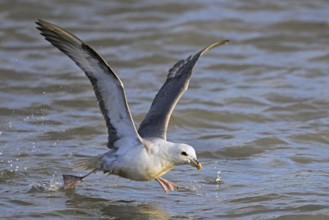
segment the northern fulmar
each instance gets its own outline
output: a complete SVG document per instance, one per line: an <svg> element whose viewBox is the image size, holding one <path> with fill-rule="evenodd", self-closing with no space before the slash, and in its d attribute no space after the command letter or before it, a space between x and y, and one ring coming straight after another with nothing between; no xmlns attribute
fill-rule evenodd
<svg viewBox="0 0 329 220"><path fill-rule="evenodd" d="M49 42L69 57L83 70L90 81L94 90L100 109L104 117L107 126L108 134L108 139L107 146L110 150L101 156L91 158L80 161L79 166L92 171L83 176L63 175L65 189L72 189L86 177L93 173L100 171L137 181L147 181L156 180L161 185L165 192L175 190L179 187L174 183L161 177L176 166L187 164L202 170L201 163L198 161L195 150L192 146L182 143L175 143L167 141L166 134L169 121L174 108L181 97L188 87L193 68L199 57L211 49L226 44L229 40L218 41L203 49L194 55L179 61L169 71L166 81L153 100L151 107L137 130L134 124L127 102L123 84L116 73L112 69L105 60L88 45L74 35L64 29L43 20L38 20L36 23L38 29L45 38Z"/></svg>

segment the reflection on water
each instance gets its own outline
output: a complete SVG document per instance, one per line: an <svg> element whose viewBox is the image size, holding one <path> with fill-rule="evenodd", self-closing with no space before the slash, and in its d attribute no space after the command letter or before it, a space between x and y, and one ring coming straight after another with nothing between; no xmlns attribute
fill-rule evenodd
<svg viewBox="0 0 329 220"><path fill-rule="evenodd" d="M149 204L142 204L138 201L126 200L113 201L106 199L102 199L89 197L81 195L74 193L65 193L68 198L65 203L67 209L71 210L71 213L78 213L77 217L78 216L88 216L93 217L93 215L98 216L99 214L104 217L119 219L170 219L170 215L166 213L159 207L155 205ZM88 207L88 211L85 210L85 207ZM76 216L75 214L72 216Z"/></svg>
<svg viewBox="0 0 329 220"><path fill-rule="evenodd" d="M120 218L133 219L159 219L161 220L170 219L170 216L162 211L159 207L154 206L150 204L143 204L135 206L127 206L126 204L122 206L116 205L111 205L103 207L101 210L102 215L105 216ZM127 209L129 210L127 213Z"/></svg>
<svg viewBox="0 0 329 220"><path fill-rule="evenodd" d="M175 219L179 218L204 219L233 218L250 219L325 219L329 208L328 177L329 147L328 131L329 127L328 53L329 38L328 5L326 0L272 1L189 1L189 3L173 1L158 2L146 0L136 2L128 1L20 1L14 2L9 0L0 2L0 116L0 175L1 213L3 218L20 219L51 218L106 218ZM62 174L72 173L72 162L74 158L105 153L107 136L104 122L98 108L92 89L84 75L70 60L44 41L35 28L34 21L39 18L48 20L68 29L93 46L111 65L123 81L132 113L137 125L142 120L150 105L154 96L164 81L168 70L177 60L185 58L209 44L221 39L231 39L231 44L212 51L200 59L195 68L189 89L177 106L170 123L168 137L171 141L188 143L194 146L204 166L202 173L188 167L177 167L165 177L181 186L180 191L164 194L156 182L136 182L99 174L85 180L75 191L67 192L62 189Z"/></svg>

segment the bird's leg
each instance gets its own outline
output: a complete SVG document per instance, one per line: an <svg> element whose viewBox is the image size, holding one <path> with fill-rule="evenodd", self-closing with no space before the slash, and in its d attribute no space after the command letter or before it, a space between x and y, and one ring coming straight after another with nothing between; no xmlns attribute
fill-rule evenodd
<svg viewBox="0 0 329 220"><path fill-rule="evenodd" d="M178 189L178 186L174 183L161 177L155 179L161 186L165 192L166 193L170 191L174 191Z"/></svg>
<svg viewBox="0 0 329 220"><path fill-rule="evenodd" d="M81 176L67 175L63 175L64 184L64 188L65 190L68 189L73 189L85 178L93 173L97 172L98 171L99 171L98 167L97 169L95 169L85 175L80 177Z"/></svg>

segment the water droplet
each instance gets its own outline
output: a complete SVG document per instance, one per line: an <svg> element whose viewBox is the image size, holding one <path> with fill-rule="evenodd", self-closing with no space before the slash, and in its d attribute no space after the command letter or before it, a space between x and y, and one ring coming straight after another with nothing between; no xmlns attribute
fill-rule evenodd
<svg viewBox="0 0 329 220"><path fill-rule="evenodd" d="M221 171L217 171L217 178L215 180L216 183L221 183L222 181L220 174L221 174Z"/></svg>

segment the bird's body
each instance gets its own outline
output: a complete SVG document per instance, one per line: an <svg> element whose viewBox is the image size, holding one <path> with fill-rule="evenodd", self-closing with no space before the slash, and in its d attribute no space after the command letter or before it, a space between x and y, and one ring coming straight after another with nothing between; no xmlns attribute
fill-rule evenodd
<svg viewBox="0 0 329 220"><path fill-rule="evenodd" d="M186 152L190 152L191 155L195 154L194 150L188 145L169 142L159 138L155 138L151 139L145 138L142 143L130 139L122 140L120 144L122 147L109 150L108 152L99 157L96 157L84 159L77 163L76 167L82 169L95 169L103 171L105 173L111 174L137 181L149 181L161 177L176 166L181 164L179 158L176 159L172 157L178 149L182 149Z"/></svg>
<svg viewBox="0 0 329 220"><path fill-rule="evenodd" d="M138 181L148 181L153 180L163 175L177 165L172 162L168 160L169 155L167 153L167 149L174 146L174 145L161 139L153 140L149 140L145 139L144 143L140 144L132 149L129 148L134 145L134 143L130 143L121 149L117 150L111 150L102 156L101 161L100 168L105 172Z"/></svg>
<svg viewBox="0 0 329 220"><path fill-rule="evenodd" d="M188 86L193 67L200 56L210 49L227 43L227 40L217 42L201 50L197 54L175 64L169 71L166 81L156 96L149 111L137 130L132 119L126 99L123 85L120 79L107 63L93 49L71 33L57 26L45 21L40 20L36 22L41 33L48 41L72 59L85 73L92 85L101 111L104 117L108 130L108 142L107 147L111 149L106 153L99 157L93 157L79 161L78 166L93 170L85 176L80 177L69 175L63 175L64 179L64 187L68 189L73 188L84 178L95 172L100 171L137 181L144 181L157 180L166 192L177 189L177 185L161 177L176 166L186 164L201 169L202 167L197 158L194 148L189 145L170 142L166 140L166 133L170 117L175 106Z"/></svg>

